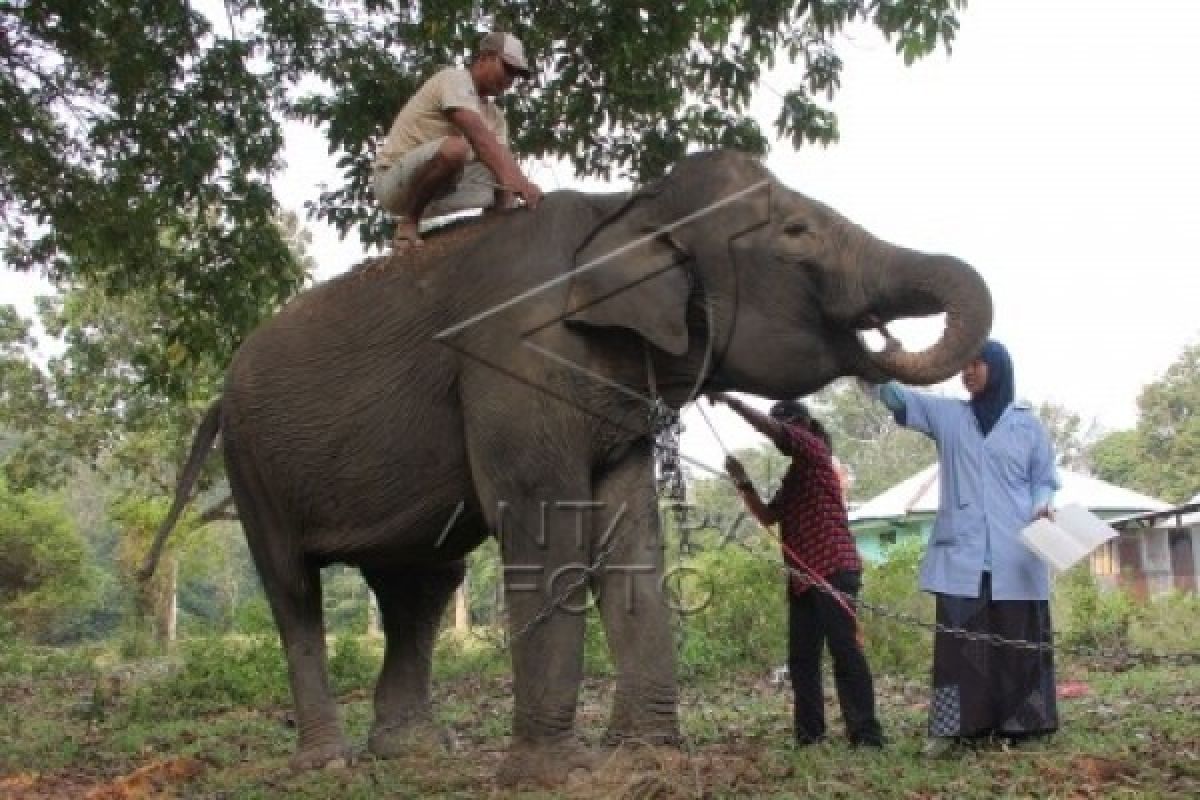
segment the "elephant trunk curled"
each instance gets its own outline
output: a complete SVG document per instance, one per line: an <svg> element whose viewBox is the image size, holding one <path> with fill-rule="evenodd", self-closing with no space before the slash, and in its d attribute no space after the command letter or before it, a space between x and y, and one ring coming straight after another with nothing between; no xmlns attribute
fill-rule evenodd
<svg viewBox="0 0 1200 800"><path fill-rule="evenodd" d="M991 296L983 280L975 270L957 258L944 255L931 255L900 248L890 248L889 258L884 259L875 300L867 318L883 323L899 318L945 314L945 328L940 338L930 348L917 352L908 352L879 324L886 341L883 351L873 352L864 346L860 374L871 380L895 379L908 384L930 385L950 378L978 353L990 330L993 314Z"/></svg>

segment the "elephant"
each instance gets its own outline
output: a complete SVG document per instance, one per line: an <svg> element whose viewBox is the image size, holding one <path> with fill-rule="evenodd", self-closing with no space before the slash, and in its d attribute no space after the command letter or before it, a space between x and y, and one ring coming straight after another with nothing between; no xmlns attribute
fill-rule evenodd
<svg viewBox="0 0 1200 800"><path fill-rule="evenodd" d="M615 687L605 740L677 744L680 736L671 613L664 590L654 467L655 408L678 409L709 391L739 391L776 399L809 394L842 375L927 385L949 378L977 352L992 326L991 296L981 276L960 259L897 247L874 237L827 206L784 186L751 154L717 150L685 156L662 178L627 193L550 192L537 208L498 212L429 241L424 249L377 259L303 292L247 337L231 361L222 393L203 418L147 564L150 568L219 435L231 492L283 644L299 733L293 766L315 768L350 756L327 677L319 569L336 562L358 567L377 598L386 643L367 746L378 757L396 756L432 729L431 654L440 619L464 572L464 557L491 535L499 538L510 632L514 701L511 742L498 779L555 784L595 757L574 733L586 619L577 611L589 597L599 611L615 667ZM944 314L946 323L938 342L910 353L884 327L894 319ZM885 347L869 348L864 332L883 331Z"/></svg>

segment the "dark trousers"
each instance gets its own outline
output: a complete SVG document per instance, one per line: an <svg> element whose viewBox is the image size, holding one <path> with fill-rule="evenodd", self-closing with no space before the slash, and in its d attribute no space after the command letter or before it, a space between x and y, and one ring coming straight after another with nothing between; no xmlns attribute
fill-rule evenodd
<svg viewBox="0 0 1200 800"><path fill-rule="evenodd" d="M804 745L822 739L826 731L821 674L822 652L827 641L832 659L836 688L849 740L855 744L879 745L883 739L881 727L876 717L872 676L864 653L856 638L856 622L835 598L818 588L813 587L799 594L789 592L789 672L794 694L794 723L796 740ZM855 599L861 587L861 576L859 572L841 571L826 579L832 586L844 593L844 601L856 610Z"/></svg>

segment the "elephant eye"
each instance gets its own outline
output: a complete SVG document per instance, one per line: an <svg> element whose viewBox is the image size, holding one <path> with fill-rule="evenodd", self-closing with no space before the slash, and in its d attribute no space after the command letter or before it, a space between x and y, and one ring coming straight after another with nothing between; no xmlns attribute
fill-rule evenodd
<svg viewBox="0 0 1200 800"><path fill-rule="evenodd" d="M784 233L789 236L801 236L810 232L807 223L800 221L795 221L785 224Z"/></svg>

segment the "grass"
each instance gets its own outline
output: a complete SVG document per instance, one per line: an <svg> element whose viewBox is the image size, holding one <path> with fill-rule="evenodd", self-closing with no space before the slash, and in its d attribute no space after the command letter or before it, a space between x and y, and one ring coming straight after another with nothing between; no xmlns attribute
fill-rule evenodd
<svg viewBox="0 0 1200 800"><path fill-rule="evenodd" d="M261 676L264 651L240 643L241 662L215 651L192 656L217 688L206 687L186 663L167 677L157 668L141 679L127 665L116 685L108 673L64 660L57 674L0 678L0 796L14 798L162 796L251 799L258 798L493 797L818 797L975 798L1194 797L1200 795L1200 666L1137 668L1113 674L1066 665L1062 678L1086 682L1089 694L1059 701L1064 728L1055 738L1014 749L987 748L944 762L922 758L925 688L919 680L879 678L879 708L892 744L882 752L852 750L839 740L798 751L789 746L789 692L758 674L737 674L685 686L680 711L688 744L681 750L617 751L597 773L556 792L501 793L492 780L510 735L511 682L506 671L471 651L472 670L444 668L436 688L439 721L452 735L452 751L419 751L396 761L361 760L348 768L293 775L286 765L295 740L288 709L268 690L260 702L229 691L230 672L242 667ZM578 720L581 736L598 745L612 693L612 679L598 675L585 681ZM359 686L342 694L342 715L352 739L362 743L371 719L370 693ZM371 654L348 646L341 648L341 672L351 678L363 675ZM831 730L841 731L835 704L830 696Z"/></svg>

